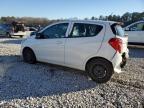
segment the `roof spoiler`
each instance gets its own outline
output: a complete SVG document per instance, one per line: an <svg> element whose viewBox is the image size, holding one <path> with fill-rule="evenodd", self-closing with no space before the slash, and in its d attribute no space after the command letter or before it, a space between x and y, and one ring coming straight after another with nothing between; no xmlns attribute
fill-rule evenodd
<svg viewBox="0 0 144 108"><path fill-rule="evenodd" d="M111 25L114 26L118 25L123 26L125 24L122 22L116 22Z"/></svg>
<svg viewBox="0 0 144 108"><path fill-rule="evenodd" d="M125 24L122 22L116 22L118 26L119 25L123 26Z"/></svg>

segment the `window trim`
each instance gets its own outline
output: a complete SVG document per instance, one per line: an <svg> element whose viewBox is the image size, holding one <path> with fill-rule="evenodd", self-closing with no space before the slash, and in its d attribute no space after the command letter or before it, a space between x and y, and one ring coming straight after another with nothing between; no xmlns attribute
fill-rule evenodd
<svg viewBox="0 0 144 108"><path fill-rule="evenodd" d="M71 24L71 28L67 37L68 38L82 38L95 37L104 29L104 25L102 24L97 23L83 22L72 22ZM84 36L86 37L82 36L72 37L71 34L73 30L74 24L79 24L92 25L97 25L102 26L102 30L96 35L92 36Z"/></svg>

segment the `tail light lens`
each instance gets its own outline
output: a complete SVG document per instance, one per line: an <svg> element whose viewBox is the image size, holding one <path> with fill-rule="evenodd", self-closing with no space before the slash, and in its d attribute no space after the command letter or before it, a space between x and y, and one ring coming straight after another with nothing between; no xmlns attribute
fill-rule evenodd
<svg viewBox="0 0 144 108"><path fill-rule="evenodd" d="M122 47L122 40L118 38L111 38L109 41L109 43L114 49L120 53L121 53Z"/></svg>

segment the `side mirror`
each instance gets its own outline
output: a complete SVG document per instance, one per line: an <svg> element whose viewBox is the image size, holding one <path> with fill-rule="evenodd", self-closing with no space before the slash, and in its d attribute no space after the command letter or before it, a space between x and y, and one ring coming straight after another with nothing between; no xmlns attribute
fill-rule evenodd
<svg viewBox="0 0 144 108"><path fill-rule="evenodd" d="M43 39L45 37L41 34L43 33L36 33L36 37L34 38L39 39Z"/></svg>
<svg viewBox="0 0 144 108"><path fill-rule="evenodd" d="M30 36L36 35L38 33L34 32L32 32L31 31Z"/></svg>

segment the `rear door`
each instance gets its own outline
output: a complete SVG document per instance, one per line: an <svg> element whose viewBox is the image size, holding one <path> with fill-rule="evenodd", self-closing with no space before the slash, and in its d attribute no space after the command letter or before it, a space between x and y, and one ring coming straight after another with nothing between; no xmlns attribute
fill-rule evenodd
<svg viewBox="0 0 144 108"><path fill-rule="evenodd" d="M66 40L65 49L65 64L70 67L81 69L84 62L88 57L94 54L98 54L97 53L102 43L103 37L105 33L105 27L104 25L96 24L82 23L77 22L73 22L71 25L71 29L69 33L69 35Z"/></svg>

